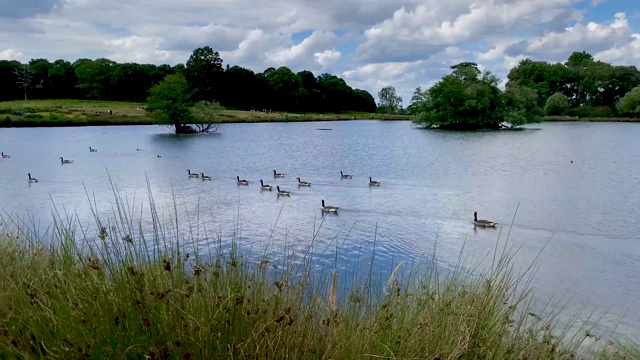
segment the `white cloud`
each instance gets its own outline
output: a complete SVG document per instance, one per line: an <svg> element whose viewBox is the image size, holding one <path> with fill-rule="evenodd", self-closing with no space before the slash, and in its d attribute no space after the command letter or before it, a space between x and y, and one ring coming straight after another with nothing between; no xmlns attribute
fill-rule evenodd
<svg viewBox="0 0 640 360"><path fill-rule="evenodd" d="M341 56L340 52L334 49L326 50L322 52L315 52L314 56L317 62L324 68L326 68L334 64L339 60Z"/></svg>
<svg viewBox="0 0 640 360"><path fill-rule="evenodd" d="M25 61L23 53L15 49L6 49L2 51L0 51L0 59L5 60L12 60Z"/></svg>

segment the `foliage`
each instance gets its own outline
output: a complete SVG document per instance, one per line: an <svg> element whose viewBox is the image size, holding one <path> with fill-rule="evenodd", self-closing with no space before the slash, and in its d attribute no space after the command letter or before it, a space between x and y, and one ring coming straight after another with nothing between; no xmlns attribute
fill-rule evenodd
<svg viewBox="0 0 640 360"><path fill-rule="evenodd" d="M500 115L502 108L502 101L497 83L497 78L489 73L482 74L475 63L462 63L452 66L452 74L444 76L441 80L428 90L428 94L422 95L423 103L413 103L420 111L416 116L414 122L420 125L428 127L436 127L444 129L467 129L498 128L503 119Z"/></svg>
<svg viewBox="0 0 640 360"><path fill-rule="evenodd" d="M223 62L218 52L214 51L211 47L206 46L195 49L186 63L184 71L184 76L188 82L192 91L192 100L198 100L213 99L218 101L223 89L218 85L224 73Z"/></svg>
<svg viewBox="0 0 640 360"><path fill-rule="evenodd" d="M613 340L605 347L602 341L580 346L585 336L595 336L583 330L575 333L566 330L576 324L560 324L558 319L567 317L549 310L538 314L530 307L529 270L523 269L516 273L509 254L502 255L487 269L472 273L464 268L476 268L475 264L458 263L450 275L442 278L436 269L415 264L407 274L401 264L387 271L386 286L378 290L370 281L346 286L344 273L319 271L304 253L296 263L277 256L254 263L238 251L237 238L224 238L207 253L195 245L187 245L176 229L186 228L186 233L203 234L200 223L180 223L177 215L157 209L150 193L147 209L132 209L117 195L116 208L122 210L111 218L95 218L96 226L75 231L74 222L56 215L55 230L39 237L29 228L2 228L0 243L0 352L5 358L176 359L232 358L237 359L355 359L360 357L411 359L625 359L638 358L637 346ZM372 274L354 274L354 278L371 278ZM19 221L2 219L4 224L23 224ZM144 224L153 224L149 232L142 231Z"/></svg>
<svg viewBox="0 0 640 360"><path fill-rule="evenodd" d="M195 127L196 131L201 133L204 132L213 132L217 131L219 125L221 113L226 109L217 102L199 101L191 109L193 117L192 126Z"/></svg>
<svg viewBox="0 0 640 360"><path fill-rule="evenodd" d="M544 115L549 116L562 116L567 115L570 107L568 98L564 94L557 92L547 99L546 104L544 108Z"/></svg>
<svg viewBox="0 0 640 360"><path fill-rule="evenodd" d="M396 89L392 86L387 86L378 91L378 100L379 98L378 107L383 108L387 114L393 114L398 112L402 107L402 98L396 94Z"/></svg>
<svg viewBox="0 0 640 360"><path fill-rule="evenodd" d="M151 88L146 110L149 115L157 120L159 124L171 127L178 134L193 132L194 130L187 124L191 124L191 113L187 101L189 85L182 74L174 74L172 75L167 75L163 81L157 85Z"/></svg>
<svg viewBox="0 0 640 360"><path fill-rule="evenodd" d="M410 104L407 108L407 113L411 115L416 115L423 111L422 106L429 103L429 93L427 89L423 91L421 87L417 87L412 95L411 99Z"/></svg>
<svg viewBox="0 0 640 360"><path fill-rule="evenodd" d="M616 108L620 114L633 114L635 118L640 111L640 86L637 86L622 97L617 104Z"/></svg>
<svg viewBox="0 0 640 360"><path fill-rule="evenodd" d="M504 105L503 122L508 123L512 128L518 126L530 123L539 123L542 119L543 112L537 101L538 96L535 90L519 85L509 85L502 94L504 101Z"/></svg>

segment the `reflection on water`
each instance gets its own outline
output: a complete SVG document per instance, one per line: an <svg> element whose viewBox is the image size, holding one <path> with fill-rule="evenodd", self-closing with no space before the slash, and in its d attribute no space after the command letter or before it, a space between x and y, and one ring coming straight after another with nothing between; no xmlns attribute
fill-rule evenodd
<svg viewBox="0 0 640 360"><path fill-rule="evenodd" d="M374 270L381 280L386 278L400 260L431 259L435 251L437 264L445 268L455 265L464 243L465 254L476 259L491 259L499 237L518 250L516 260L525 267L537 256L549 238L553 237L538 259L539 269L533 283L536 295L545 300L557 294L572 299L570 310L584 304L610 311L603 321L611 324L625 315L618 330L631 333L640 328L640 311L631 305L640 294L640 281L635 271L640 264L640 213L640 149L636 145L640 124L596 124L586 123L542 124L518 131L488 132L452 132L415 130L406 122L357 121L322 123L236 124L222 126L217 135L175 136L156 126L41 129L3 129L0 133L0 149L12 158L0 160L0 205L5 214L22 216L44 227L50 222L53 203L61 213L77 214L81 226L96 230L88 205L91 200L102 217L115 217L113 186L142 219L149 206L147 190L151 190L160 215L168 217L174 209L196 226L195 234L182 227L184 241L206 246L235 237L246 256L289 258L297 251L310 253L326 269L336 266L346 272L369 266L372 257L376 260ZM472 225L473 211L478 211L479 217L500 223L498 229L474 229ZM260 191L259 180L292 192L290 197L278 197L275 191ZM338 215L322 216L321 200L340 208ZM186 169L211 176L213 180L188 179ZM250 186L236 186L236 175L250 181ZM309 187L297 187L297 176L313 184ZM380 187L368 187L369 176L382 183ZM41 180L36 184L27 183L27 172ZM60 165L59 157L75 160L73 164ZM273 178L273 169L285 173L285 178ZM353 179L342 179L339 171L354 175ZM89 145L99 151L89 153Z"/></svg>

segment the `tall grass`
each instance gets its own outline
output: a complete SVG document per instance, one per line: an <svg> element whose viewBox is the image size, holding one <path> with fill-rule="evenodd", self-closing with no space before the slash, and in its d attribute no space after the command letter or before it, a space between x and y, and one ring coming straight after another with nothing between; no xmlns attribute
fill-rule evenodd
<svg viewBox="0 0 640 360"><path fill-rule="evenodd" d="M334 359L379 358L462 359L571 359L578 358L623 359L640 358L637 348L620 343L586 347L580 346L586 334L567 334L550 314L535 314L531 311L527 275L516 274L508 254L500 256L485 270L467 270L462 261L449 276L441 277L435 267L421 270L403 262L390 269L382 291L371 291L370 281L342 287L336 269L318 278L311 256L301 253L298 262L287 262L283 268L274 269L277 259L267 259L254 263L241 255L236 240L217 238L205 253L185 245L185 234L197 234L196 224L181 222L176 211L166 218L158 213L150 193L148 214L137 219L132 208L117 193L112 215L106 219L96 215L96 223L91 230L78 226L72 216L58 215L49 231L41 233L14 218L5 218L0 243L0 358L120 358L173 359L247 358ZM153 228L148 232L142 227L142 217L151 222Z"/></svg>

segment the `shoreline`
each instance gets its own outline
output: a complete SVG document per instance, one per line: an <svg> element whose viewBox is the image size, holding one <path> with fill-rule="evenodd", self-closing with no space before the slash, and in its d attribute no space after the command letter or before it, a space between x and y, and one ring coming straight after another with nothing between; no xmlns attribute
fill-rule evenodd
<svg viewBox="0 0 640 360"><path fill-rule="evenodd" d="M595 118L572 116L546 116L542 118L542 122L640 122L640 118L614 117L593 117Z"/></svg>
<svg viewBox="0 0 640 360"><path fill-rule="evenodd" d="M128 125L157 125L157 121L147 116L144 110L146 104L140 103L77 100L20 100L16 101L0 102L0 128L51 127L115 126ZM367 113L324 114L316 113L297 113L270 111L263 111L225 110L218 121L222 124L229 123L303 122L316 121L380 120L393 121L407 121L412 119L410 115L394 115Z"/></svg>

